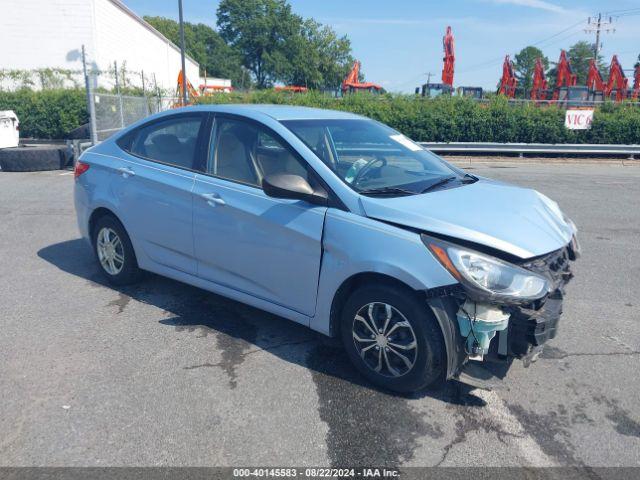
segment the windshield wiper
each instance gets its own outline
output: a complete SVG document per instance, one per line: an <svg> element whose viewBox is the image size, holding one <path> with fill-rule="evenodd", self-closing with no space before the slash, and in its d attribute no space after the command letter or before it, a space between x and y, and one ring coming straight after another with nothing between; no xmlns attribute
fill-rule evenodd
<svg viewBox="0 0 640 480"><path fill-rule="evenodd" d="M422 193L426 193L436 188L444 185L452 181L457 179L459 177L453 176L449 177L447 177L437 181L434 183L425 188L422 192Z"/></svg>
<svg viewBox="0 0 640 480"><path fill-rule="evenodd" d="M463 178L465 179L461 181L464 182L462 183L469 184L474 183L478 181L480 179L479 178L471 174L467 173L466 172Z"/></svg>
<svg viewBox="0 0 640 480"><path fill-rule="evenodd" d="M417 192L396 187L381 187L379 188L364 190L357 192L363 195L413 195L417 194Z"/></svg>

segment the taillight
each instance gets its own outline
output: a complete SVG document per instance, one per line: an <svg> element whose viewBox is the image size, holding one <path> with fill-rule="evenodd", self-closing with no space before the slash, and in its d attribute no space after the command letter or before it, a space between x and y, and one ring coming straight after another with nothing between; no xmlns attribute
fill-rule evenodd
<svg viewBox="0 0 640 480"><path fill-rule="evenodd" d="M74 172L74 178L78 179L77 178L84 173L90 168L90 164L84 163L78 160L75 165Z"/></svg>

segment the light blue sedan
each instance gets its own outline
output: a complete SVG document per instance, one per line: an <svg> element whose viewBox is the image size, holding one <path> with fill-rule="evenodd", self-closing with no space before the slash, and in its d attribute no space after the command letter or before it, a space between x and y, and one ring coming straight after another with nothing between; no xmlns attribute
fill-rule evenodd
<svg viewBox="0 0 640 480"><path fill-rule="evenodd" d="M393 129L372 120L344 112L296 107L262 105L196 106L151 116L85 152L75 166L75 204L80 232L91 243L105 277L114 285L130 284L149 271L209 290L292 320L329 336L339 336L356 368L378 386L397 391L415 391L442 379L454 378L479 385L488 377L485 362L500 362L507 368L515 357L531 363L539 354L544 343L556 334L565 285L571 277L569 263L579 255L576 228L554 202L538 192L477 177L460 170Z"/></svg>

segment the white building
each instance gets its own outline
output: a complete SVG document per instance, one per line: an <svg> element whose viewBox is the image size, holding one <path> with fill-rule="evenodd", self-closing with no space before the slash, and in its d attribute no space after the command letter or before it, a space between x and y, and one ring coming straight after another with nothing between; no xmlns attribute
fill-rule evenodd
<svg viewBox="0 0 640 480"><path fill-rule="evenodd" d="M174 90L181 67L180 49L118 0L1 0L0 5L0 70L34 70L46 68L70 70L74 72L73 80L83 87L81 49L85 46L89 68L103 72L99 77L98 84L110 88L113 84L113 74L108 74L115 62L127 72L127 79L134 85L141 85L141 73L144 72L146 86L153 85L154 77L160 89ZM197 83L199 76L199 65L187 56L186 63L187 78Z"/></svg>

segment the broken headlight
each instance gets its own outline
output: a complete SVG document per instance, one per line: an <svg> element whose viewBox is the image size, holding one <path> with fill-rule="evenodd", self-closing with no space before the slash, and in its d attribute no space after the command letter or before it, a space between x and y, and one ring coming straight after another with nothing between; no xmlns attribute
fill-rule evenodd
<svg viewBox="0 0 640 480"><path fill-rule="evenodd" d="M550 291L551 285L547 278L520 267L482 253L423 236L423 241L438 260L465 288L473 299L488 301L508 301L522 303L529 302L543 297Z"/></svg>

